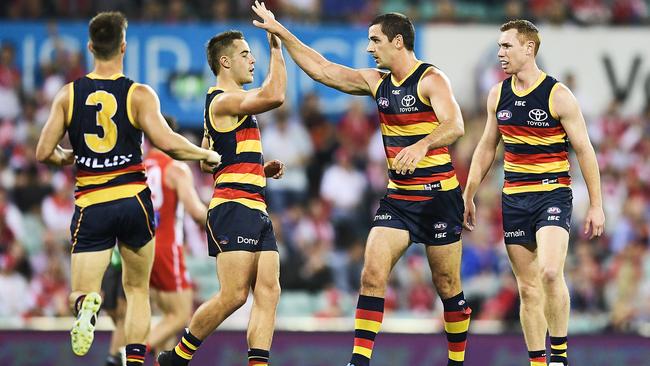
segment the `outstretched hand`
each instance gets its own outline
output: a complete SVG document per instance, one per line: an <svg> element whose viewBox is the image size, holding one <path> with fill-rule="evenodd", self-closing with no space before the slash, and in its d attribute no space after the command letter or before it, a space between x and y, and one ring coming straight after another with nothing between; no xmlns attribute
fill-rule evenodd
<svg viewBox="0 0 650 366"><path fill-rule="evenodd" d="M253 25L260 28L265 30L268 32L277 34L280 30L282 26L279 22L275 20L274 14L269 10L265 6L264 2L260 2L256 0L252 6L252 10L260 17L262 21L253 20Z"/></svg>

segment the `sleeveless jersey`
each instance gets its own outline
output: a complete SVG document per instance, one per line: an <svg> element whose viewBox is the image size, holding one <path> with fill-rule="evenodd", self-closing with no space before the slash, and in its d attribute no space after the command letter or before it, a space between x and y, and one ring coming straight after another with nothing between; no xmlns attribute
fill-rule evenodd
<svg viewBox="0 0 650 366"><path fill-rule="evenodd" d="M390 73L384 75L376 87L374 93L379 113L381 131L387 158L389 180L388 187L388 197L399 200L418 201L432 200L435 191L447 191L456 189L459 185L447 146L429 150L424 158L418 163L414 172L402 175L393 170L394 159L402 149L415 143L436 129L439 124L436 114L429 102L422 97L418 91L418 85L426 71L434 66L426 63L418 62L413 71L400 82L393 81Z"/></svg>
<svg viewBox="0 0 650 366"><path fill-rule="evenodd" d="M167 186L165 182L166 169L174 160L160 151L154 150L147 154L144 163L147 174L147 183L151 191L151 197L155 214L156 230L156 252L162 246L168 247L172 245L181 245L183 241L183 223L184 209L183 205L178 202L178 198L175 191Z"/></svg>
<svg viewBox="0 0 650 366"><path fill-rule="evenodd" d="M225 202L236 202L253 209L266 212L265 194L266 180L263 167L264 163L260 138L260 131L255 116L246 115L239 116L236 125L226 129L217 129L211 117L210 106L215 97L224 91L213 87L209 89L206 97L204 122L206 135L210 142L210 148L221 155L222 162L213 176L215 180L214 192L209 206L209 210Z"/></svg>
<svg viewBox="0 0 650 366"><path fill-rule="evenodd" d="M120 73L104 79L92 73L70 83L70 104L67 129L75 156L77 172L75 197L77 206L84 207L95 204L134 196L146 188L145 168L142 162L142 148L143 134L132 117L130 106L130 97L137 84Z"/></svg>
<svg viewBox="0 0 650 366"><path fill-rule="evenodd" d="M558 84L555 78L542 73L536 83L528 89L523 91L515 90L512 76L501 83L500 94L497 104L496 115L499 129L505 144L504 165L505 179L503 191L506 194L549 191L561 188L569 188L571 181L569 173L568 146L567 135L555 113L550 99Z"/></svg>

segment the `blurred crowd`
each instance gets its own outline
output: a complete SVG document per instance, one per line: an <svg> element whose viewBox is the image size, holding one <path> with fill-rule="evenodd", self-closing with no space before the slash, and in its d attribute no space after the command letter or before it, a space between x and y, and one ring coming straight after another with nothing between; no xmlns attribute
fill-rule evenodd
<svg viewBox="0 0 650 366"><path fill-rule="evenodd" d="M264 158L281 160L288 166L283 180L269 180L267 198L280 249L283 297L308 296L319 299L306 312L320 317L351 315L363 262L364 244L379 198L386 192L386 162L375 110L362 98L350 97L350 106L343 115L334 117L324 114L318 94L308 94L299 105L287 105L260 117ZM69 316L67 305L70 243L69 225L74 210L72 169L56 170L35 162L35 146L55 94L63 84L87 73L79 61L55 59L55 63L42 65L36 91L24 92L13 46L3 42L0 51L0 254L0 317ZM614 99L603 114L585 117L600 165L607 223L605 236L589 241L583 232L583 220L588 204L587 192L574 157L572 161L574 210L570 250L565 270L572 300L572 315L577 323L571 329L633 331L650 322L650 106L630 115L621 113L621 104ZM478 228L473 232L464 234L462 273L465 293L477 319L498 320L518 326L518 290L509 266L502 237L500 206L502 167L500 157L478 193ZM395 268L386 297L386 311L408 316L426 317L441 311L422 246L413 245ZM452 158L460 180L464 185L472 153L482 132L486 113L478 107L463 111L466 134L452 148ZM190 272L196 262L214 264L206 257L205 235L192 223L186 226ZM212 178L193 167L202 197L207 201L211 195ZM45 1L13 1L8 15L27 16L22 11ZM581 97L579 82L569 74L560 78ZM71 6L89 6L86 1L50 3L54 12L61 3ZM197 142L202 131L183 131ZM211 295L197 287L198 298ZM213 272L207 282L216 283ZM157 3L144 1L142 7Z"/></svg>
<svg viewBox="0 0 650 366"><path fill-rule="evenodd" d="M317 23L323 21L367 24L373 15L383 12L397 11L408 15L417 22L456 23L499 23L509 19L525 17L539 23L592 25L601 24L624 25L641 25L650 23L650 15L648 11L650 0L508 0L504 1L488 0L471 1L465 0L265 0L266 5L283 19L309 23ZM253 2L249 0L97 0L7 0L0 10L0 17L11 19L22 19L44 20L49 18L86 20L97 12L107 10L122 10L130 20L152 21L171 23L193 21L222 21L249 20L251 15L250 6Z"/></svg>

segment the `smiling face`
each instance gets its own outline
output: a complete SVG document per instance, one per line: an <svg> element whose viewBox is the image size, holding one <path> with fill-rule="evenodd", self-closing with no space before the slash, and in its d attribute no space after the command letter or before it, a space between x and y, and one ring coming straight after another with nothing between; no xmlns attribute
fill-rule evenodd
<svg viewBox="0 0 650 366"><path fill-rule="evenodd" d="M535 53L535 41L527 40L515 29L510 29L502 32L498 42L499 47L498 58L503 71L508 74L517 74L529 61L534 61Z"/></svg>
<svg viewBox="0 0 650 366"><path fill-rule="evenodd" d="M256 61L251 52L248 43L242 39L236 39L230 47L226 55L222 56L222 66L226 66L229 65L233 79L240 84L247 84L252 82L253 80L254 65Z"/></svg>

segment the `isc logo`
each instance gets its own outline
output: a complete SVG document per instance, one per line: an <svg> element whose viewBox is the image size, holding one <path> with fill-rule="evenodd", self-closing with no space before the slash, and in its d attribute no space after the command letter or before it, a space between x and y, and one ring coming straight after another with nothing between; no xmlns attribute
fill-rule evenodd
<svg viewBox="0 0 650 366"><path fill-rule="evenodd" d="M516 100L514 105L517 106L526 106L526 101L524 100Z"/></svg>
<svg viewBox="0 0 650 366"><path fill-rule="evenodd" d="M446 232L441 232L443 233L436 233L434 236L434 238L438 239L442 238L446 238L447 234Z"/></svg>

